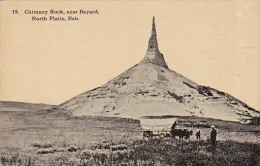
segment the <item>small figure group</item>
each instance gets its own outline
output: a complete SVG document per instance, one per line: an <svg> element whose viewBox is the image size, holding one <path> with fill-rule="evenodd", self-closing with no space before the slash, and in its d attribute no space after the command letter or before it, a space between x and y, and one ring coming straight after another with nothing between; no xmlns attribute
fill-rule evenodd
<svg viewBox="0 0 260 166"><path fill-rule="evenodd" d="M217 133L215 127L216 126L211 126L211 130L212 128L210 136L211 143L214 147L216 144L216 139ZM200 140L201 139L201 135L200 128L199 125L196 130L196 140Z"/></svg>
<svg viewBox="0 0 260 166"><path fill-rule="evenodd" d="M210 137L212 152L213 156L215 154L216 146L216 142L217 132L215 128L215 126L211 126L211 130ZM200 140L201 138L201 133L199 125L196 130L196 140Z"/></svg>

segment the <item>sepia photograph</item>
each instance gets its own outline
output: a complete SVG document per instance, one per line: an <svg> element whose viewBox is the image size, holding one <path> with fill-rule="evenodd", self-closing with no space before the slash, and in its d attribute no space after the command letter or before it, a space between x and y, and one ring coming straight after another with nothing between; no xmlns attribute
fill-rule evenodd
<svg viewBox="0 0 260 166"><path fill-rule="evenodd" d="M230 0L220 1L216 0L130 1L67 1L1 0L0 5L0 166L260 166L260 10L260 0Z"/></svg>

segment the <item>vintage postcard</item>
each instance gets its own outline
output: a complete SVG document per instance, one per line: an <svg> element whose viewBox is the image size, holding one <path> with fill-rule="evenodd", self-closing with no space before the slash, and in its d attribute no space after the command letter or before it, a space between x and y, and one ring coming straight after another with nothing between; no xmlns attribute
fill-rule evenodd
<svg viewBox="0 0 260 166"><path fill-rule="evenodd" d="M200 166L205 165L230 166L260 166L260 14L260 2L256 0L228 0L222 1L214 0L154 1L150 0L136 1L32 1L0 0L0 166L108 166L154 166Z"/></svg>

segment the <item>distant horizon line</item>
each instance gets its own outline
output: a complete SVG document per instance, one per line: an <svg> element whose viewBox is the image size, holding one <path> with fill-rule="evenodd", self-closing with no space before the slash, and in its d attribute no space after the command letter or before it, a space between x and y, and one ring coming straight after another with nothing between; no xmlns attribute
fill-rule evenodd
<svg viewBox="0 0 260 166"><path fill-rule="evenodd" d="M63 103L67 101L65 101L59 104L55 104L41 103L26 102L20 101L13 101L7 100L9 101L4 100L0 100L0 105L2 102L13 103L17 103L26 104L39 105L43 105L54 106L58 106ZM250 106L248 106L254 109L256 111L260 113L260 110L258 110ZM239 99L237 100L239 100L244 103L244 102ZM246 103L245 103L246 105L248 104Z"/></svg>

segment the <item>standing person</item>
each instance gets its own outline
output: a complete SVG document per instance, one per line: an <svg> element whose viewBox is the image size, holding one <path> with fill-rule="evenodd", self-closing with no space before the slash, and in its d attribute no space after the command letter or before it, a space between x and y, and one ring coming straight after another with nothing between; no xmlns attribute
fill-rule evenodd
<svg viewBox="0 0 260 166"><path fill-rule="evenodd" d="M217 132L215 128L215 126L211 126L211 130L212 128L210 138L211 142L212 152L213 156L215 154L216 146L216 140Z"/></svg>
<svg viewBox="0 0 260 166"><path fill-rule="evenodd" d="M200 130L199 125L196 130L196 140L200 140L201 139L200 134Z"/></svg>
<svg viewBox="0 0 260 166"><path fill-rule="evenodd" d="M211 137L210 135L211 140L211 144L214 148L216 145L216 140L217 132L215 128L215 126L211 126L211 130L212 128L211 133Z"/></svg>

